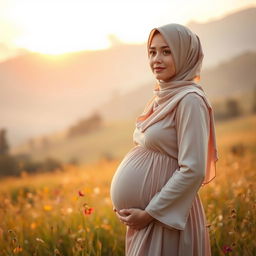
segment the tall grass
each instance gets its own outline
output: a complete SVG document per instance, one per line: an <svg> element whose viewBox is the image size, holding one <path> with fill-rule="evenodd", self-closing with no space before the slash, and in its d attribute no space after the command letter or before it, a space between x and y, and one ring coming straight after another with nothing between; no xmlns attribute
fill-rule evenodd
<svg viewBox="0 0 256 256"><path fill-rule="evenodd" d="M93 256L98 255L114 256L124 255L124 245L125 227L117 219L113 211L109 195L109 189L112 176L119 163L118 161L102 161L95 164L78 167L67 165L63 171L57 170L53 173L32 175L28 175L24 172L21 178L6 178L0 182L0 255L22 255L26 256L37 255L43 256L52 255L78 256L87 255ZM255 116L250 118L223 124L217 127L219 151L219 160L217 164L217 176L214 181L200 190L200 194L205 208L211 239L212 255L238 255L249 256L256 255L255 229L256 223L255 171L256 163L255 157L256 149L256 140L254 130L256 120Z"/></svg>

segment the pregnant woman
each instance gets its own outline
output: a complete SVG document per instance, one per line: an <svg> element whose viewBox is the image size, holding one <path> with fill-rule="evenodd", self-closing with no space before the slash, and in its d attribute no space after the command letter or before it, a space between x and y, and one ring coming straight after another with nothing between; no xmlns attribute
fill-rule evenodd
<svg viewBox="0 0 256 256"><path fill-rule="evenodd" d="M208 183L215 177L216 163L218 159L216 145L214 120L211 106L202 88L196 81L199 81L203 55L200 41L198 37L186 27L178 24L169 24L152 30L149 36L147 47L150 67L157 80L157 84L154 89L154 97L148 102L143 113L137 118L133 138L135 145L127 154L118 167L112 181L110 194L118 219L127 226L126 239L126 256L211 256L209 236L203 207L199 198L198 191L202 185Z"/></svg>

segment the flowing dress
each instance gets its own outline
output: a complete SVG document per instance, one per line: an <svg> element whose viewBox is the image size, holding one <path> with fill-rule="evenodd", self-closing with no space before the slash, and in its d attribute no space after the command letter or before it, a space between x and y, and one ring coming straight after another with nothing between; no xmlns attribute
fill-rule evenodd
<svg viewBox="0 0 256 256"><path fill-rule="evenodd" d="M198 193L205 175L209 134L209 112L203 99L197 93L188 93L181 99L176 108L161 120L147 128L142 134L136 127L133 134L134 146L125 156L118 167L112 180L110 193L113 204L118 210L126 208L138 208L146 210L154 219L150 224L141 230L137 230L127 227L125 248L126 256L211 256L209 236L203 207Z"/></svg>

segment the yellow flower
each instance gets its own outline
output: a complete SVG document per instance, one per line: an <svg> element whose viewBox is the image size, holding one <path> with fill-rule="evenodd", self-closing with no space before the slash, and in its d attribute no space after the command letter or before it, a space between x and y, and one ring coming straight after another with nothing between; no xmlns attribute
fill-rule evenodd
<svg viewBox="0 0 256 256"><path fill-rule="evenodd" d="M107 224L103 223L102 225L101 223L101 228L105 229L106 230L111 230L111 226Z"/></svg>
<svg viewBox="0 0 256 256"><path fill-rule="evenodd" d="M73 196L72 199L73 201L77 201L78 200L78 196Z"/></svg>
<svg viewBox="0 0 256 256"><path fill-rule="evenodd" d="M33 222L30 224L30 228L33 229L35 229L37 225L35 224L37 223Z"/></svg>
<svg viewBox="0 0 256 256"><path fill-rule="evenodd" d="M47 211L51 211L52 210L52 206L50 205L44 205L44 210Z"/></svg>
<svg viewBox="0 0 256 256"><path fill-rule="evenodd" d="M44 193L47 194L49 193L49 188L48 187L44 187L43 190Z"/></svg>

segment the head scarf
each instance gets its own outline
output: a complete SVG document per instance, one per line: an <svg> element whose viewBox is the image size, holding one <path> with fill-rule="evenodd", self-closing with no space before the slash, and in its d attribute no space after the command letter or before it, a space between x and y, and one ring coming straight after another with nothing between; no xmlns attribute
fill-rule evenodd
<svg viewBox="0 0 256 256"><path fill-rule="evenodd" d="M148 50L155 32L157 31L163 36L171 51L176 71L174 76L168 82L158 80L158 85L153 89L154 94L153 98L149 101L141 115L136 119L136 127L143 133L148 127L162 119L169 113L175 109L182 98L187 94L192 92L196 93L202 97L209 111L210 122L210 126L208 146L207 165L205 173L205 177L202 185L210 182L216 175L216 161L218 160L214 122L213 111L210 103L202 87L194 81L200 76L203 57L203 53L199 37L183 25L175 24L169 24L153 29L150 33L147 44Z"/></svg>

